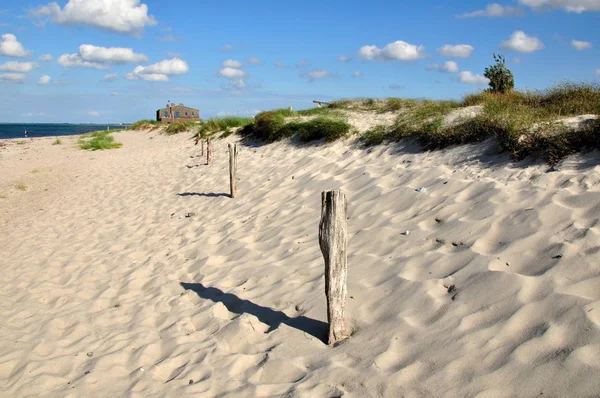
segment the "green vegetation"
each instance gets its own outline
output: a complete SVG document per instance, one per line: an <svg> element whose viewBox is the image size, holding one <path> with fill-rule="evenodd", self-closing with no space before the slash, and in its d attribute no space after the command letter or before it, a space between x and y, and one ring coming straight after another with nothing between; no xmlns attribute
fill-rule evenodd
<svg viewBox="0 0 600 398"><path fill-rule="evenodd" d="M170 124L169 124L165 130L166 135L172 135L187 131L193 128L196 124L197 123L191 122L178 122Z"/></svg>
<svg viewBox="0 0 600 398"><path fill-rule="evenodd" d="M496 63L486 68L485 67L484 76L489 79L490 92L495 93L506 93L512 91L514 88L514 80L512 72L506 67L505 58L501 55L492 54Z"/></svg>
<svg viewBox="0 0 600 398"><path fill-rule="evenodd" d="M151 129L159 127L161 124L160 122L153 120L141 120L134 122L129 128L129 130L136 130Z"/></svg>
<svg viewBox="0 0 600 398"><path fill-rule="evenodd" d="M30 173L35 174L39 173L42 171L40 170L36 168L37 169L32 169L30 172Z"/></svg>
<svg viewBox="0 0 600 398"><path fill-rule="evenodd" d="M15 185L15 188L22 191L26 191L27 188L25 184L23 183L19 183Z"/></svg>
<svg viewBox="0 0 600 398"><path fill-rule="evenodd" d="M106 149L119 148L123 144L114 142L114 137L111 136L109 132L104 131L100 131L89 134L82 135L78 141L80 148L86 150L102 150ZM91 138L87 140L87 138Z"/></svg>
<svg viewBox="0 0 600 398"><path fill-rule="evenodd" d="M57 139L51 144L54 145L60 145L62 143L60 139L59 138L55 138Z"/></svg>
<svg viewBox="0 0 600 398"><path fill-rule="evenodd" d="M192 138L206 138L213 135L218 132L223 132L218 138L224 138L231 135L237 130L233 129L243 127L253 122L253 118L248 118L233 116L229 116L221 118L211 118L201 122L198 132Z"/></svg>
<svg viewBox="0 0 600 398"><path fill-rule="evenodd" d="M22 141L17 141L16 144L18 145L22 145L26 144L26 141L24 141L20 140Z"/></svg>

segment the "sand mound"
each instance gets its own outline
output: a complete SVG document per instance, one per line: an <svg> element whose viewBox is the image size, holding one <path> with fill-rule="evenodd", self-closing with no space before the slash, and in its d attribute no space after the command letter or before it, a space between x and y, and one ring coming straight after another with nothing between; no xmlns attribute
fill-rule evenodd
<svg viewBox="0 0 600 398"><path fill-rule="evenodd" d="M238 198L227 198L228 183L226 145L236 137L215 141L214 163L208 168L187 134L169 137L153 133L125 132L114 135L124 148L100 152L83 152L66 143L52 147L50 138L2 148L0 191L0 299L0 390L7 396L342 396L595 396L600 390L600 295L599 240L600 176L595 154L574 157L550 174L543 164L512 164L503 156L489 156L486 144L422 153L398 146L358 149L343 141L329 145L299 148L287 143L240 148ZM321 190L345 189L349 200L348 317L355 332L349 340L334 349L323 344L326 318L322 259L317 240ZM28 188L15 189L19 181Z"/></svg>

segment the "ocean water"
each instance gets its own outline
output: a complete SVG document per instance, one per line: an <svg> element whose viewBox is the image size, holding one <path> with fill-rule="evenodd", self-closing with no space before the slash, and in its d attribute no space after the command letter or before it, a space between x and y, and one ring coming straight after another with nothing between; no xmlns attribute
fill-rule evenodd
<svg viewBox="0 0 600 398"><path fill-rule="evenodd" d="M94 131L110 129L122 129L127 127L127 125L72 124L24 124L0 123L0 139L13 138L25 138L24 133L26 129L28 133L28 137L33 137L56 136L73 135L86 133Z"/></svg>

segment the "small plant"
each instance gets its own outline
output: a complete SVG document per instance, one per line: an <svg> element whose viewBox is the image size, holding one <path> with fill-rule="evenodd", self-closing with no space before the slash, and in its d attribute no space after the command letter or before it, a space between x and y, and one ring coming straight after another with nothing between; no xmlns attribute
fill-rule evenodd
<svg viewBox="0 0 600 398"><path fill-rule="evenodd" d="M35 174L40 173L40 170L36 168L37 169L32 169L30 172L30 173Z"/></svg>
<svg viewBox="0 0 600 398"><path fill-rule="evenodd" d="M285 122L284 116L280 112L270 111L262 112L255 116L253 127L253 135L260 139L268 141L276 141L286 137L284 135L279 134L279 130L284 126Z"/></svg>
<svg viewBox="0 0 600 398"><path fill-rule="evenodd" d="M350 130L350 126L347 122L340 120L336 120L323 117L320 117L303 123L299 123L300 127L298 134L301 140L305 142L320 139L324 139L325 142L332 142L347 135Z"/></svg>
<svg viewBox="0 0 600 398"><path fill-rule="evenodd" d="M100 150L118 148L123 144L114 142L114 138L107 132L96 132L89 135L90 139L88 140L81 138L78 141L80 148L86 150Z"/></svg>
<svg viewBox="0 0 600 398"><path fill-rule="evenodd" d="M168 135L172 135L180 133L191 129L196 124L193 122L177 122L171 124L165 129L165 133Z"/></svg>
<svg viewBox="0 0 600 398"><path fill-rule="evenodd" d="M141 120L134 122L129 128L129 130L141 130L151 128L155 128L161 125L161 123L157 121L153 120Z"/></svg>
<svg viewBox="0 0 600 398"><path fill-rule="evenodd" d="M26 191L27 188L25 184L23 183L19 183L14 187L17 189L22 191Z"/></svg>
<svg viewBox="0 0 600 398"><path fill-rule="evenodd" d="M369 146L378 145L382 144L385 140L389 138L389 129L385 126L379 125L366 132L362 135L361 140L365 146Z"/></svg>
<svg viewBox="0 0 600 398"><path fill-rule="evenodd" d="M51 144L54 145L61 145L62 143L60 139L56 138L56 140Z"/></svg>
<svg viewBox="0 0 600 398"><path fill-rule="evenodd" d="M512 72L506 67L505 58L501 55L493 54L495 64L485 68L484 75L489 81L490 91L494 93L506 93L512 91L514 87L514 80Z"/></svg>
<svg viewBox="0 0 600 398"><path fill-rule="evenodd" d="M26 144L26 141L24 141L20 140L22 141L17 141L16 144L18 145L22 145Z"/></svg>

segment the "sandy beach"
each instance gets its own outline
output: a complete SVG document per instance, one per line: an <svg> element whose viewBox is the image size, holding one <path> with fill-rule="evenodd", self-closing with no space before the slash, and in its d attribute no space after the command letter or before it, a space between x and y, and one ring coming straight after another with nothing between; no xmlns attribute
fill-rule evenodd
<svg viewBox="0 0 600 398"><path fill-rule="evenodd" d="M600 153L571 156L550 170L547 164L529 159L514 164L487 142L422 153L414 144L398 144L364 149L348 138L324 145L299 146L287 141L258 147L239 143L238 198L229 198L227 143L240 140L236 135L215 142L214 162L208 167L188 134L166 136L154 131L127 131L113 134L123 148L92 152L76 148L77 137L62 137L62 145L52 145L53 138L3 141L0 157L0 397L154 397L177 396L230 397L443 397L592 397L600 395ZM317 239L322 190L343 189L348 197L348 319L354 334L336 348L325 345L326 315L322 257Z"/></svg>

